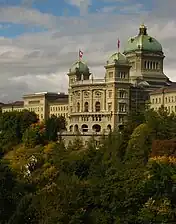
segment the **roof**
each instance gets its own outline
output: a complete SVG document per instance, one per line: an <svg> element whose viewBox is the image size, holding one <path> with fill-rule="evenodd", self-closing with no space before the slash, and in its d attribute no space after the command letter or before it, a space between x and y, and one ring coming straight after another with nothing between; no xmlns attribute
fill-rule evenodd
<svg viewBox="0 0 176 224"><path fill-rule="evenodd" d="M28 98L33 97L37 96L35 97L40 96L49 96L54 97L65 96L66 94L62 92L57 92L59 93L53 92L38 92L36 93L32 93L23 95L23 98Z"/></svg>
<svg viewBox="0 0 176 224"><path fill-rule="evenodd" d="M68 104L68 98L66 99L61 99L63 98L59 99L48 101L53 104L55 103L58 104Z"/></svg>
<svg viewBox="0 0 176 224"><path fill-rule="evenodd" d="M125 55L119 52L115 52L117 53L112 54L109 59L108 58L107 64L112 64L116 63L121 64L128 64L128 61Z"/></svg>
<svg viewBox="0 0 176 224"><path fill-rule="evenodd" d="M155 95L159 94L172 92L176 92L176 82L172 82L170 85L166 86L163 87L155 90L150 93L150 95L154 95L157 94Z"/></svg>
<svg viewBox="0 0 176 224"><path fill-rule="evenodd" d="M15 101L15 102L4 104L3 103L2 107L12 107L12 106L16 107L20 107L24 106L24 102L22 101Z"/></svg>
<svg viewBox="0 0 176 224"><path fill-rule="evenodd" d="M76 73L77 71L81 73L89 73L89 69L86 63L82 61L78 60L80 61L77 61L73 64L69 70L70 73Z"/></svg>
<svg viewBox="0 0 176 224"><path fill-rule="evenodd" d="M154 52L162 52L162 46L156 39L152 37L147 34L147 27L143 24L142 24L139 29L139 34L137 36L133 37L131 37L128 41L124 51L124 54L135 51L140 50Z"/></svg>

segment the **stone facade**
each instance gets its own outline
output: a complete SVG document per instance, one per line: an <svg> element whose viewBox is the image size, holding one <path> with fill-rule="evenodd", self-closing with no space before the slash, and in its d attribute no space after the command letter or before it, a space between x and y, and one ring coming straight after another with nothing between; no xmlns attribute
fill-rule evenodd
<svg viewBox="0 0 176 224"><path fill-rule="evenodd" d="M150 93L150 100L151 108L152 108L157 111L159 108L164 107L170 114L172 113L176 113L176 83L172 83L170 86L161 88Z"/></svg>

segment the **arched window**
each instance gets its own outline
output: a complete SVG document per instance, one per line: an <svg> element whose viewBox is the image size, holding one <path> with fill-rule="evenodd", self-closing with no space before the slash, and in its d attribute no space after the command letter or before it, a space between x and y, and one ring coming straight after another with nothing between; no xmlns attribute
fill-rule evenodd
<svg viewBox="0 0 176 224"><path fill-rule="evenodd" d="M69 128L70 132L73 132L73 126L72 124Z"/></svg>
<svg viewBox="0 0 176 224"><path fill-rule="evenodd" d="M101 130L101 126L97 124L93 125L92 129L96 132L100 132Z"/></svg>
<svg viewBox="0 0 176 224"><path fill-rule="evenodd" d="M74 127L74 132L78 132L78 126L77 123Z"/></svg>
<svg viewBox="0 0 176 224"><path fill-rule="evenodd" d="M80 103L78 101L77 106L77 112L80 112Z"/></svg>
<svg viewBox="0 0 176 224"><path fill-rule="evenodd" d="M160 68L158 66L158 62L156 62L156 69Z"/></svg>
<svg viewBox="0 0 176 224"><path fill-rule="evenodd" d="M88 102L85 102L84 107L84 112L88 112L89 111L89 107Z"/></svg>
<svg viewBox="0 0 176 224"><path fill-rule="evenodd" d="M150 62L150 69L153 69L153 64L154 63Z"/></svg>
<svg viewBox="0 0 176 224"><path fill-rule="evenodd" d="M100 106L100 102L96 102L95 105L95 110L96 112L100 112L100 108L101 110Z"/></svg>
<svg viewBox="0 0 176 224"><path fill-rule="evenodd" d="M150 69L150 62L148 60L147 65L147 69Z"/></svg>
<svg viewBox="0 0 176 224"><path fill-rule="evenodd" d="M147 62L145 60L144 65L145 70L147 67Z"/></svg>
<svg viewBox="0 0 176 224"><path fill-rule="evenodd" d="M111 126L110 123L107 127L108 131L111 131Z"/></svg>
<svg viewBox="0 0 176 224"><path fill-rule="evenodd" d="M88 125L84 124L82 126L82 131L84 132L88 132Z"/></svg>

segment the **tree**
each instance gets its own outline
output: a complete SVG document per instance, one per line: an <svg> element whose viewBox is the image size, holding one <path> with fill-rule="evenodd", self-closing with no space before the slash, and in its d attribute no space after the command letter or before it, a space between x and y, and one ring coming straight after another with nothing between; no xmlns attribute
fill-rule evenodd
<svg viewBox="0 0 176 224"><path fill-rule="evenodd" d="M27 111L17 112L18 111L14 111L12 112L8 112L2 113L2 115L0 117L0 131L1 129L0 137L1 141L0 142L0 150L2 154L10 150L16 145L21 142L23 134L28 127L33 123L37 122L38 121L37 116L35 113Z"/></svg>
<svg viewBox="0 0 176 224"><path fill-rule="evenodd" d="M18 203L18 198L15 189L16 185L17 185L16 181L15 176L10 169L7 164L3 163L0 159L0 223L4 224L7 223L7 222L9 218L13 213L16 207L16 203Z"/></svg>
<svg viewBox="0 0 176 224"><path fill-rule="evenodd" d="M46 128L46 139L49 141L57 141L58 139L58 132L60 132L66 129L66 122L64 117L60 116L61 117L57 117L53 115L52 114L51 118L48 119L45 124Z"/></svg>
<svg viewBox="0 0 176 224"><path fill-rule="evenodd" d="M128 144L126 155L126 159L129 160L134 160L132 159L138 160L139 163L144 162L145 164L148 160L149 155L151 151L151 147L152 143L151 138L151 130L148 125L144 123L144 124L139 125L133 132L129 141Z"/></svg>
<svg viewBox="0 0 176 224"><path fill-rule="evenodd" d="M23 135L23 139L22 139L24 144L26 148L32 148L36 146L37 145L44 144L45 140L46 129L44 124L42 123L34 123L36 124L32 124L28 129L27 128Z"/></svg>

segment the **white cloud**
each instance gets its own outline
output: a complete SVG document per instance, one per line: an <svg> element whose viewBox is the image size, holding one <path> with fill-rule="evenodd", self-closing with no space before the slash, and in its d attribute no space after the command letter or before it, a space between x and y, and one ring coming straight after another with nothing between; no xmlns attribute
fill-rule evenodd
<svg viewBox="0 0 176 224"><path fill-rule="evenodd" d="M176 81L175 71L176 49L175 41L176 37L176 19L174 13L163 14L163 6L167 12L167 5L161 0L160 3L161 14L158 9L154 9L147 15L140 14L130 15L117 15L110 13L103 13L99 12L95 14L87 15L81 18L60 17L60 18L31 9L15 7L0 8L0 22L8 22L39 25L51 28L47 32L35 33L26 33L13 39L10 38L0 37L0 69L1 73L0 86L0 100L10 100L19 99L25 93L36 91L62 91L67 89L67 73L70 66L78 57L78 48L84 50L84 59L88 64L92 73L97 77L104 77L105 71L104 66L109 56L116 51L117 38L119 37L121 41L121 48L122 50L129 37L137 34L138 30L139 24L144 21L148 27L148 33L160 41L163 47L166 57L164 65L165 73L172 79ZM173 9L176 5L175 0L172 4ZM21 17L17 18L21 10ZM169 4L168 8L172 7Z"/></svg>
<svg viewBox="0 0 176 224"><path fill-rule="evenodd" d="M81 15L83 15L87 14L89 6L91 5L92 1L93 0L66 0L69 4L73 5L79 8L80 10Z"/></svg>
<svg viewBox="0 0 176 224"><path fill-rule="evenodd" d="M116 8L117 10L117 7L115 6L106 6L108 7L104 7L99 10L98 11L98 12L107 13L113 12Z"/></svg>
<svg viewBox="0 0 176 224"><path fill-rule="evenodd" d="M0 22L10 22L16 24L35 25L39 26L43 26L47 28L51 28L56 27L57 23L57 18L54 16L46 13L42 13L34 9L30 9L21 7L1 7L0 10Z"/></svg>

